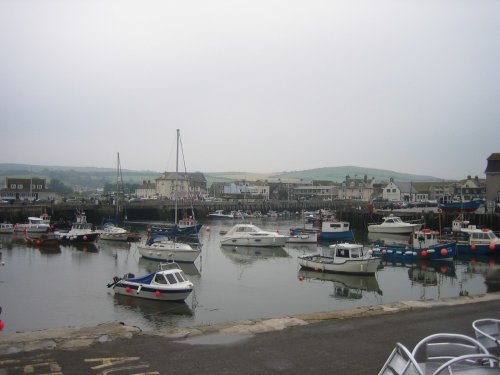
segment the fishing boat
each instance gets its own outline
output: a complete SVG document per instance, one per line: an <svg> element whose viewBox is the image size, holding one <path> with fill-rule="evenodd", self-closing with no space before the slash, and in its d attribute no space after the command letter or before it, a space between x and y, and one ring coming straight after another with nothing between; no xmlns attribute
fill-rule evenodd
<svg viewBox="0 0 500 375"><path fill-rule="evenodd" d="M405 222L399 217L392 214L388 216L383 218L383 223L372 223L368 225L368 232L379 233L404 234L409 234L422 228L424 222L420 221Z"/></svg>
<svg viewBox="0 0 500 375"><path fill-rule="evenodd" d="M354 233L350 228L350 222L337 220L334 213L327 210L321 210L316 214L303 214L304 219L308 224L304 223L304 228L290 228L290 236L296 236L302 233L304 229L317 232L318 240L331 241L354 241Z"/></svg>
<svg viewBox="0 0 500 375"><path fill-rule="evenodd" d="M80 243L92 242L96 241L100 233L94 230L93 229L92 224L87 222L85 212L81 211L77 211L76 218L76 222L73 223L69 231L58 231L54 232L59 238L61 242Z"/></svg>
<svg viewBox="0 0 500 375"><path fill-rule="evenodd" d="M148 227L148 232L152 235L161 235L169 237L184 237L188 236L197 235L200 231L202 227L202 224L198 223L198 221L191 217L178 220L177 223L159 224L153 224Z"/></svg>
<svg viewBox="0 0 500 375"><path fill-rule="evenodd" d="M463 196L455 195L445 196L440 198L438 204L439 209L445 212L473 212L477 210L481 205L482 201L478 199L474 200L466 200Z"/></svg>
<svg viewBox="0 0 500 375"><path fill-rule="evenodd" d="M116 294L126 295L141 298L162 301L184 301L192 291L194 286L192 282L187 277L179 266L174 262L160 264L158 270L141 277L137 277L133 274L128 273L121 278L115 276L112 283L106 285L108 288L112 288Z"/></svg>
<svg viewBox="0 0 500 375"><path fill-rule="evenodd" d="M412 262L420 260L426 260L437 261L435 260L448 261L453 260L457 254L455 242L442 242L438 231L427 229L423 229L414 232L412 236L412 243L407 245L387 244L380 246L378 245L373 248L375 254L382 257L384 260L393 261Z"/></svg>
<svg viewBox="0 0 500 375"><path fill-rule="evenodd" d="M265 231L252 224L235 224L225 235L221 237L221 245L244 246L271 247L280 247L285 245L289 237L275 232Z"/></svg>
<svg viewBox="0 0 500 375"><path fill-rule="evenodd" d="M19 223L14 225L14 233L18 233L21 232L27 234L35 234L48 233L50 230L50 217L41 215L43 216L37 217L28 217L28 223Z"/></svg>
<svg viewBox="0 0 500 375"><path fill-rule="evenodd" d="M364 248L362 244L344 243L329 245L330 250L329 254L302 255L298 257L298 262L300 266L306 269L312 269L321 272L328 272L352 274L371 275L375 274L380 263L381 258L373 255L372 251Z"/></svg>
<svg viewBox="0 0 500 375"><path fill-rule="evenodd" d="M476 229L467 229L465 237L458 238L456 244L458 254L469 254L492 255L496 255L500 254L500 239L491 229L485 228L480 229L474 228Z"/></svg>

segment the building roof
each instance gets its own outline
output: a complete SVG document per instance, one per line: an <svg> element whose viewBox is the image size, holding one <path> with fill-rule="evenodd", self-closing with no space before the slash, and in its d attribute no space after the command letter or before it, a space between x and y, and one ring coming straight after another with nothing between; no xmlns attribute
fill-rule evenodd
<svg viewBox="0 0 500 375"><path fill-rule="evenodd" d="M489 156L487 160L488 161L487 166L485 173L499 173L500 171L500 153L494 153Z"/></svg>

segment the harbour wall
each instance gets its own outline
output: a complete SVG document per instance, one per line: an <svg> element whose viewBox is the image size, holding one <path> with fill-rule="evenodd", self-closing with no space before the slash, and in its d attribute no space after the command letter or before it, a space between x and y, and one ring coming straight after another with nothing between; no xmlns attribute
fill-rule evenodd
<svg viewBox="0 0 500 375"><path fill-rule="evenodd" d="M205 219L210 212L217 210L260 212L264 214L272 210L279 212L288 211L291 216L300 217L300 212L322 209L336 210L338 220L350 221L352 227L358 229L366 229L369 223L380 222L382 217L392 213L406 221L423 219L427 228L438 229L450 226L457 213L438 213L436 208L425 208L418 210L377 210L361 201L344 200L340 201L242 201L206 202L181 202L177 204L177 214L179 219L184 217L193 216L198 219ZM146 222L173 221L175 216L175 203L170 201L146 201L137 203L128 203L122 206L117 210L116 206L109 204L95 204L90 202L53 204L29 205L14 204L0 206L0 222L23 223L31 216L39 216L43 213L50 215L53 221L63 220L74 221L76 210L84 210L87 216L87 221L99 226L104 219L118 217L121 221L136 222ZM500 213L472 213L467 215L467 219L473 224L490 228L495 231L500 231Z"/></svg>

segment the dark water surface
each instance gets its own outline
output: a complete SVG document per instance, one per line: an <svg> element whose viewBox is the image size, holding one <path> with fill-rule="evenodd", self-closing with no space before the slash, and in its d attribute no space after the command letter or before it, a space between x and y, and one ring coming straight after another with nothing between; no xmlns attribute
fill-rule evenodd
<svg viewBox="0 0 500 375"><path fill-rule="evenodd" d="M153 271L159 263L141 258L135 243L123 244L100 241L93 245L78 247L67 245L51 251L42 250L12 241L12 236L0 235L3 264L0 268L0 305L3 309L1 318L5 324L4 332L25 331L67 326L90 326L105 322L123 322L148 331L166 327L185 326L285 316L302 313L347 309L405 300L418 300L481 294L497 288L500 271L494 260L490 259L415 265L400 265L385 264L374 277L345 276L299 270L297 255L318 252L317 245L290 245L282 249L219 247L220 230L228 230L234 223L229 221L206 222L201 237L203 247L201 255L193 265L180 265L195 285L194 291L184 304L142 300L134 297L116 296L106 286L115 275L121 276L129 271L137 276ZM259 227L286 233L290 227L301 225L297 220L254 220ZM366 242L366 234L360 233L356 240Z"/></svg>

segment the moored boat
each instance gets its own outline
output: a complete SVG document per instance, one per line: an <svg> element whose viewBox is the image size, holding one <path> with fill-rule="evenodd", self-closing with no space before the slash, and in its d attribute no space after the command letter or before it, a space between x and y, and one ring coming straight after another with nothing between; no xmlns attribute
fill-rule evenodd
<svg viewBox="0 0 500 375"><path fill-rule="evenodd" d="M221 237L221 245L246 246L271 247L279 247L285 245L289 237L275 232L265 231L252 224L235 224L225 235Z"/></svg>
<svg viewBox="0 0 500 375"><path fill-rule="evenodd" d="M98 231L100 240L117 241L126 242L130 242L138 240L139 238L138 234L130 231L124 228L116 226L113 224L109 223L104 225L103 229Z"/></svg>
<svg viewBox="0 0 500 375"><path fill-rule="evenodd" d="M234 214L232 213L227 213L222 210L217 210L213 212L212 212L207 215L209 218L216 219L234 219Z"/></svg>
<svg viewBox="0 0 500 375"><path fill-rule="evenodd" d="M13 234L14 232L14 225L10 223L7 223L3 222L5 223L0 223L0 234Z"/></svg>
<svg viewBox="0 0 500 375"><path fill-rule="evenodd" d="M141 277L136 277L132 274L126 274L121 278L115 276L112 283L107 285L108 288L112 288L116 294L126 295L141 298L162 301L184 301L192 291L194 286L192 282L187 277L179 266L174 262L168 262L170 263L160 264L158 270Z"/></svg>
<svg viewBox="0 0 500 375"><path fill-rule="evenodd" d="M33 234L48 233L50 230L50 217L48 220L47 217L42 216L40 217L28 217L28 223L19 223L14 225L14 233L18 233L21 232L27 234Z"/></svg>
<svg viewBox="0 0 500 375"><path fill-rule="evenodd" d="M331 250L329 255L321 254L298 256L298 262L300 266L307 269L311 269L322 272L328 272L352 274L373 275L377 270L381 258L373 255L371 249L365 249L362 244L344 243L341 243L328 246Z"/></svg>
<svg viewBox="0 0 500 375"><path fill-rule="evenodd" d="M87 222L85 212L78 212L76 218L76 222L73 223L71 229L68 231L58 231L54 232L59 238L61 242L80 243L93 242L97 240L99 233L93 230L92 224Z"/></svg>
<svg viewBox="0 0 500 375"><path fill-rule="evenodd" d="M389 216L383 217L383 223L372 223L368 225L368 232L379 233L402 234L409 234L422 228L423 222L419 221L411 222L407 222L403 221L400 217L390 214Z"/></svg>
<svg viewBox="0 0 500 375"><path fill-rule="evenodd" d="M455 242L441 242L440 232L428 229L415 231L412 236L412 245L398 245L386 244L382 246L375 246L373 249L375 254L381 256L384 260L395 261L406 261L413 262L419 260L453 260L457 254Z"/></svg>
<svg viewBox="0 0 500 375"><path fill-rule="evenodd" d="M190 244L174 241L166 237L157 237L153 236L137 244L137 248L142 257L153 260L162 261L172 261L182 263L192 263L197 259L201 252L201 248L193 248Z"/></svg>
<svg viewBox="0 0 500 375"><path fill-rule="evenodd" d="M290 231L290 236L287 241L287 243L317 243L318 241L319 234L317 230L301 228L291 228Z"/></svg>
<svg viewBox="0 0 500 375"><path fill-rule="evenodd" d="M59 236L53 233L44 233L36 237L25 236L24 240L27 244L32 245L38 247L55 247L59 246L60 242Z"/></svg>

